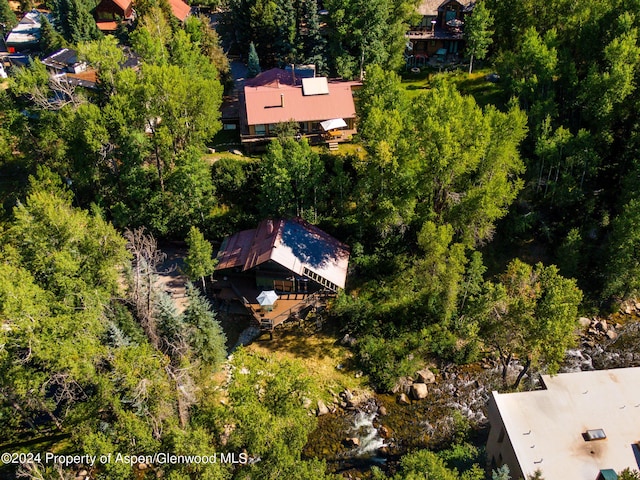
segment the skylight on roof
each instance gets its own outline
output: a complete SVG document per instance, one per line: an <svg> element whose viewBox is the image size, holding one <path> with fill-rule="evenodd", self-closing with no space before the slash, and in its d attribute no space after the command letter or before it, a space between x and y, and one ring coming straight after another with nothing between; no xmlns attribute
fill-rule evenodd
<svg viewBox="0 0 640 480"><path fill-rule="evenodd" d="M603 429L594 429L590 430L587 430L585 434L583 434L585 441L589 441L605 439L607 438L605 433Z"/></svg>
<svg viewBox="0 0 640 480"><path fill-rule="evenodd" d="M321 95L329 94L328 83L326 77L317 77L313 78L302 78L302 88L304 96Z"/></svg>

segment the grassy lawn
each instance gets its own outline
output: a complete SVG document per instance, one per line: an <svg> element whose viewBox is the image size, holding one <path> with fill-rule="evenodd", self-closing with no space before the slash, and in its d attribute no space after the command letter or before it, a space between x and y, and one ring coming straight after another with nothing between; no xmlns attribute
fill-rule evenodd
<svg viewBox="0 0 640 480"><path fill-rule="evenodd" d="M330 389L337 394L346 388L360 391L369 390L366 377L355 378L355 374L357 370L354 366L351 352L339 343L339 336L332 328L325 325L321 331L316 331L314 320L307 320L304 325L299 326L295 323L275 332L272 341L268 335L263 335L246 348L259 354L272 354L279 360L290 360L294 359L302 363L320 390L326 392Z"/></svg>
<svg viewBox="0 0 640 480"><path fill-rule="evenodd" d="M314 152L321 154L327 154L340 156L341 155L354 155L359 157L362 159L365 157L366 153L362 145L356 141L348 143L340 143L337 151L329 151L325 145L315 145L311 147Z"/></svg>
<svg viewBox="0 0 640 480"><path fill-rule="evenodd" d="M493 83L485 80L485 76L493 72L492 69L486 68L475 70L470 76L465 70L460 70L450 73L445 73L456 86L461 93L473 96L478 104L482 107L491 104L500 108L504 107L504 101L502 95L502 91L499 83ZM410 97L416 96L422 92L429 89L431 80L440 73L429 66L421 69L420 73L404 72L402 75L402 85L406 90Z"/></svg>

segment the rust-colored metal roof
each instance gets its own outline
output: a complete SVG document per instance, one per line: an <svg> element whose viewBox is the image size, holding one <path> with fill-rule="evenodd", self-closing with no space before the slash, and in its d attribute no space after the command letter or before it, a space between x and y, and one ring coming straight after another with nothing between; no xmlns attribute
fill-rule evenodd
<svg viewBox="0 0 640 480"><path fill-rule="evenodd" d="M130 0L112 0L113 2L114 3L120 7L125 13L127 10L132 5L132 1Z"/></svg>
<svg viewBox="0 0 640 480"><path fill-rule="evenodd" d="M173 14L177 18L181 21L184 21L190 12L190 6L181 0L169 0Z"/></svg>
<svg viewBox="0 0 640 480"><path fill-rule="evenodd" d="M255 78L247 79L244 84L246 86L257 87L273 85L277 82L286 85L291 85L300 84L301 78L295 77L293 72L284 70L279 68L273 68L260 73Z"/></svg>
<svg viewBox="0 0 640 480"><path fill-rule="evenodd" d="M99 30L100 30L107 33L111 32L115 32L117 29L117 22L113 21L97 21L96 24Z"/></svg>
<svg viewBox="0 0 640 480"><path fill-rule="evenodd" d="M340 288L345 287L349 256L349 248L322 230L299 218L287 220L263 220L256 229L242 231L224 239L217 257L218 263L216 270L235 268L247 271L268 261L274 261L299 276L311 276L309 272L327 280Z"/></svg>
<svg viewBox="0 0 640 480"><path fill-rule="evenodd" d="M244 99L246 115L248 125L271 124L290 121L321 121L337 118L355 118L356 113L352 90L352 86L361 85L357 82L328 80L328 94L316 95L304 95L302 87L298 85L285 84L280 78L291 78L291 74L282 70L283 74L273 73L263 79L269 82L265 84L259 84L252 82L244 87Z"/></svg>

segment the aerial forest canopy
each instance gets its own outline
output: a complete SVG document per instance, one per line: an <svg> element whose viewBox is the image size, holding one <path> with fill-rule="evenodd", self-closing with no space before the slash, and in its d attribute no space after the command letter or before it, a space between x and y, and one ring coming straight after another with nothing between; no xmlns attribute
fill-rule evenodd
<svg viewBox="0 0 640 480"><path fill-rule="evenodd" d="M58 0L50 2L55 24L42 23L41 58L65 46L77 50L79 58L97 69L95 90L57 82L38 58L0 82L0 418L3 445L44 438L91 453L172 451L179 454L248 451L262 462L241 467L218 464L165 467L164 478L332 478L322 460L303 458L301 451L318 422L308 414L308 400L322 397L302 365L239 349L229 360L226 335L204 291L215 267L214 248L226 235L251 228L265 218L300 216L351 246L348 284L328 306L326 316L353 339L353 362L374 389L386 392L427 364L442 367L491 357L500 368L503 388L521 388L533 371L558 372L568 349L576 344L577 315L607 314L640 295L640 92L640 4L609 0L481 1L472 16L464 68L456 72L413 72L406 66L407 30L418 23L417 0L227 0L216 19L220 37L207 16L191 16L179 23L165 0L137 2L138 19L109 36L99 33L90 13L95 1ZM284 122L262 156L239 156L217 150L235 133L221 130L222 91L231 92L229 52L249 65L251 74L292 64L314 64L318 75L363 80L356 91L357 135L336 153L297 137L298 123ZM187 306L181 311L156 281L165 257L158 243L186 239ZM446 469L441 458L430 452L413 452L398 465L397 478ZM112 463L101 472L105 478L134 478L130 467ZM0 0L0 22L16 24L7 1ZM124 67L134 51L137 68ZM511 368L516 359L523 368L515 376ZM476 467L464 478L480 478Z"/></svg>
<svg viewBox="0 0 640 480"><path fill-rule="evenodd" d="M232 41L231 47L246 57L252 42L264 68L288 64L314 64L318 72L348 78L358 78L368 65L375 64L394 70L402 65L405 46L404 34L410 24L417 18L415 12L420 0L326 0L322 2L315 0L228 0L228 11L222 16L223 30ZM323 10L318 9L322 3Z"/></svg>

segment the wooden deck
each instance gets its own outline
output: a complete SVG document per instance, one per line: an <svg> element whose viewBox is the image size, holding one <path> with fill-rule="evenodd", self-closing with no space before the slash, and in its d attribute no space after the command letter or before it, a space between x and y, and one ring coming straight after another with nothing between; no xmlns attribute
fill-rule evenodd
<svg viewBox="0 0 640 480"><path fill-rule="evenodd" d="M247 277L240 277L222 281L216 281L213 286L216 298L224 302L238 302L244 306L246 314L252 316L254 320L262 330L271 331L288 320L298 318L306 309L315 308L325 303L327 297L334 296L332 292L316 289L307 293L279 293L279 297L272 310L267 312L263 311L256 298L260 292Z"/></svg>

